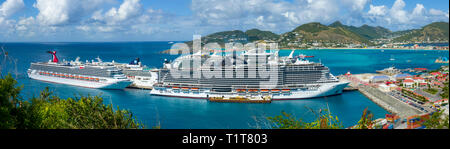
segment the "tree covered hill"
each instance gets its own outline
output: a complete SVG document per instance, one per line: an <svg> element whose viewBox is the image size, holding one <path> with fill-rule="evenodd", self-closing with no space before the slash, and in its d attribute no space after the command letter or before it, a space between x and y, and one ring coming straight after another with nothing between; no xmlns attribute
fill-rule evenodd
<svg viewBox="0 0 450 149"><path fill-rule="evenodd" d="M428 25L427 25L420 29L411 30L410 32L394 39L395 42L448 42L449 38L449 23L447 22L435 22Z"/></svg>

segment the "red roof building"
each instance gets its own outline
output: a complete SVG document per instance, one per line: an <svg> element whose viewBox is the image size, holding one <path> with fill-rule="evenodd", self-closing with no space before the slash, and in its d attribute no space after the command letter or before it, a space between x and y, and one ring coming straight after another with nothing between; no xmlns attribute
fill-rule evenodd
<svg viewBox="0 0 450 149"><path fill-rule="evenodd" d="M429 74L436 76L439 75L443 74L439 72L433 72Z"/></svg>
<svg viewBox="0 0 450 149"><path fill-rule="evenodd" d="M424 78L420 77L414 77L414 80L424 80Z"/></svg>
<svg viewBox="0 0 450 149"><path fill-rule="evenodd" d="M419 71L426 71L428 69L426 68L414 68L414 70Z"/></svg>
<svg viewBox="0 0 450 149"><path fill-rule="evenodd" d="M402 82L407 83L414 83L414 80L410 79L406 79Z"/></svg>

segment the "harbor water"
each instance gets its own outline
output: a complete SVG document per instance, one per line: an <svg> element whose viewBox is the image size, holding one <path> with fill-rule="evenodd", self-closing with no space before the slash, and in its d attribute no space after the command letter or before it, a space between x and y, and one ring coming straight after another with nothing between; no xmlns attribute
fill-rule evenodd
<svg viewBox="0 0 450 149"><path fill-rule="evenodd" d="M345 92L341 95L320 98L283 101L274 101L269 104L217 103L209 102L205 100L154 96L150 95L148 90L133 89L117 90L102 90L48 83L34 80L27 78L26 72L31 62L47 61L52 57L45 51L56 50L59 60L74 60L78 55L82 61L95 59L99 57L104 61L114 61L124 63L129 62L135 58L139 57L144 65L156 68L161 67L164 59L175 59L176 55L161 54L159 52L170 48L169 42L104 42L100 43L7 43L2 45L8 53L8 57L0 57L2 75L10 72L24 88L21 93L23 99L38 95L45 87L49 87L54 94L63 98L91 95L99 95L103 97L105 104L112 104L121 108L131 110L137 118L148 127L160 125L164 129L191 129L204 128L208 129L219 128L227 129L232 128L238 129L255 128L271 128L266 117L280 115L282 111L292 114L296 117L301 118L305 121L312 121L316 115L310 110L329 109L333 115L337 115L340 121L347 127L357 123L364 109L368 108L377 119L383 117L387 112L357 91ZM321 62L330 69L334 75L345 74L348 70L352 73L373 73L377 70L392 66L402 69L407 68L419 68L436 69L445 64L434 64L435 59L442 57L448 57L449 51L409 50L390 50L356 49L349 50L341 49L330 49L328 50L297 50L295 54L315 55L310 61ZM290 50L281 50L280 56L289 56Z"/></svg>

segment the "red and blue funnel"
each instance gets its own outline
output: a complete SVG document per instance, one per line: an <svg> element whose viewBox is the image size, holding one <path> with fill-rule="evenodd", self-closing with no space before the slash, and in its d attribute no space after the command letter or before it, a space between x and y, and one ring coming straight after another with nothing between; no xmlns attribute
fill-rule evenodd
<svg viewBox="0 0 450 149"><path fill-rule="evenodd" d="M56 55L56 51L48 51L46 52L52 54L52 62L57 63L58 63L58 59Z"/></svg>

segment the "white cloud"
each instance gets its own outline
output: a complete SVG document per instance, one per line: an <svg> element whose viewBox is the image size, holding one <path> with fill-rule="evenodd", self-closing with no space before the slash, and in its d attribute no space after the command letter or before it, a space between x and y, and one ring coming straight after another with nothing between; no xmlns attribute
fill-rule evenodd
<svg viewBox="0 0 450 149"><path fill-rule="evenodd" d="M431 15L446 15L446 13L443 11L435 9L430 9L429 12ZM447 13L448 16L448 11Z"/></svg>
<svg viewBox="0 0 450 149"><path fill-rule="evenodd" d="M92 15L90 14L101 6L101 5L113 2L110 0L86 0L82 1L74 0L36 0L36 2L33 6L39 10L39 14L36 17L40 24L47 25L64 25L70 23L76 23L80 21L85 15Z"/></svg>
<svg viewBox="0 0 450 149"><path fill-rule="evenodd" d="M369 15L380 16L385 15L387 13L387 9L386 6L382 5L383 6L376 6L370 5L370 8L368 12Z"/></svg>
<svg viewBox="0 0 450 149"><path fill-rule="evenodd" d="M0 17L2 17L7 18L11 16L23 8L24 8L24 4L23 0L7 0L1 4L0 7Z"/></svg>
<svg viewBox="0 0 450 149"><path fill-rule="evenodd" d="M73 15L71 10L69 9L72 9L74 5L78 5L75 1L67 0L37 0L33 7L37 8L39 10L39 14L36 18L43 24L48 25L57 25L64 24L68 23L71 15Z"/></svg>
<svg viewBox="0 0 450 149"><path fill-rule="evenodd" d="M124 0L124 2L120 5L119 9L114 7L112 8L104 14L102 14L101 15L102 11L98 11L94 13L93 17L92 17L94 20L103 21L107 24L117 24L128 20L136 17L142 14L142 10L140 2L140 0Z"/></svg>
<svg viewBox="0 0 450 149"><path fill-rule="evenodd" d="M281 33L288 31L304 23L317 22L324 24L340 21L347 25L359 25L366 24L374 26L382 26L394 30L417 28L435 21L448 21L450 11L427 8L422 4L407 4L415 6L413 9L407 9L406 4L410 1L396 0L391 7L387 4L379 5L372 5L373 0L244 0L193 0L190 7L192 16L179 16L167 13L150 7L144 8L143 1L136 0L37 0L33 5L38 12L37 16L25 16L17 18L12 17L24 7L23 0L7 0L0 4L0 37L5 34L23 36L37 35L42 36L55 36L79 34L89 37L122 38L135 35L139 36L176 33L180 36L184 35L188 37L193 34L208 34L213 32L238 29L243 30L255 28ZM171 39L170 35L166 35L166 39Z"/></svg>
<svg viewBox="0 0 450 149"><path fill-rule="evenodd" d="M423 5L421 4L416 4L416 6L413 11L412 15L417 15L415 16L419 15L423 15L425 11L425 9Z"/></svg>
<svg viewBox="0 0 450 149"><path fill-rule="evenodd" d="M409 21L409 17L407 13L404 9L405 5L406 5L404 1L402 0L396 0L393 5L391 9L390 10L390 15L394 21L395 20L396 20L401 23L407 23ZM392 21L391 19L390 21Z"/></svg>

